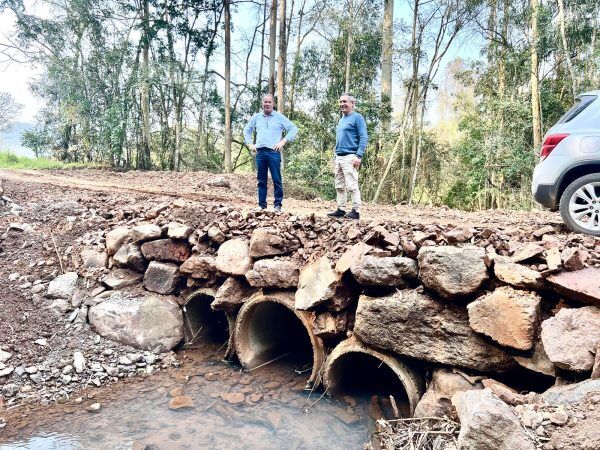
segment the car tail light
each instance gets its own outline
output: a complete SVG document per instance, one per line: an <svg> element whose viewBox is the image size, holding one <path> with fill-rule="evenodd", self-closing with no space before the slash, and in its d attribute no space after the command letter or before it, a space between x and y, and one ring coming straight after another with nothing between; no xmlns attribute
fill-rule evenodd
<svg viewBox="0 0 600 450"><path fill-rule="evenodd" d="M547 136L541 148L540 156L541 160L544 160L564 138L570 135L568 134L553 134Z"/></svg>

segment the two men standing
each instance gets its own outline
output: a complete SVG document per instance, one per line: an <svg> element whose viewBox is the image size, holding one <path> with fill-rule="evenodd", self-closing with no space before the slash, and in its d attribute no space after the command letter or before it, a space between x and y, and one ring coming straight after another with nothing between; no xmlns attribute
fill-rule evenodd
<svg viewBox="0 0 600 450"><path fill-rule="evenodd" d="M287 142L293 141L297 134L297 128L287 117L273 110L274 100L272 95L268 94L263 97L263 112L255 113L244 129L245 142L256 155L258 190L258 212L267 208L267 178L270 171L274 187L274 206L276 213L282 210L283 190L281 174L281 151ZM354 111L356 101L352 95L345 93L338 99L342 116L337 124L334 169L338 208L327 215L331 217L345 217L358 220L360 216L361 197L358 183L358 173L368 140L366 124L362 115ZM352 210L346 213L345 206L349 192L352 202ZM256 134L256 144L252 144L254 131ZM285 131L285 138L281 137Z"/></svg>

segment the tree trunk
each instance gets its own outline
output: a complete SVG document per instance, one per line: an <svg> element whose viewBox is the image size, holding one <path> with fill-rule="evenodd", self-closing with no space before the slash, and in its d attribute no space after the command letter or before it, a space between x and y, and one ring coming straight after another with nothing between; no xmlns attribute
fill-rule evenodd
<svg viewBox="0 0 600 450"><path fill-rule="evenodd" d="M256 110L260 109L261 105L262 95L262 81L264 62L265 36L266 23L267 13L268 0L265 0L263 10L263 22L261 34L261 44L260 57L258 78L257 87L257 99Z"/></svg>
<svg viewBox="0 0 600 450"><path fill-rule="evenodd" d="M150 108L149 85L149 53L150 47L149 24L149 0L142 0L143 11L142 20L143 24L142 47L142 83L141 87L142 127L141 146L138 164L138 169L147 170L151 168L151 159L150 143L151 139L150 130Z"/></svg>
<svg viewBox="0 0 600 450"><path fill-rule="evenodd" d="M173 36L171 27L167 27L167 38L169 54L169 75L171 86L171 91L173 99L173 108L175 136L171 160L171 170L179 171L180 165L181 137L181 123L182 117L180 105L180 98L181 94L178 79L175 73L175 61L176 57L174 47ZM171 18L167 15L167 21Z"/></svg>
<svg viewBox="0 0 600 450"><path fill-rule="evenodd" d="M566 36L565 25L564 0L557 0L558 6L558 17L561 35L561 39L564 53L571 79L571 83L573 99L577 96L577 80L574 71L571 56L569 50Z"/></svg>
<svg viewBox="0 0 600 450"><path fill-rule="evenodd" d="M349 5L348 17L346 22L347 30L347 44L346 49L345 72L345 86L344 90L347 94L350 90L351 66L351 56L353 44L353 38L352 27L354 10L353 0L350 0Z"/></svg>
<svg viewBox="0 0 600 450"><path fill-rule="evenodd" d="M531 20L531 96L532 118L534 152L538 152L541 145L541 119L540 104L539 81L539 64L537 48L538 34L538 24L539 0L531 0L532 15Z"/></svg>
<svg viewBox="0 0 600 450"><path fill-rule="evenodd" d="M390 129L390 123L392 88L392 69L393 47L393 16L394 0L384 0L384 11L382 37L382 71L381 94L382 120L382 133L389 133Z"/></svg>
<svg viewBox="0 0 600 450"><path fill-rule="evenodd" d="M412 68L413 70L411 82L412 96L410 108L412 119L412 137L411 164L413 167L413 173L417 158L418 137L417 135L418 129L418 110L419 88L418 70L419 68L419 58L418 56L420 52L419 44L417 42L417 36L419 0L414 0L414 6L411 44ZM409 190L408 202L411 204L413 191L412 186Z"/></svg>
<svg viewBox="0 0 600 450"><path fill-rule="evenodd" d="M208 79L210 58L211 58L213 51L213 47L219 28L220 20L224 9L219 9L218 17L215 12L215 20L214 27L211 31L211 35L207 50L205 54L205 60L201 85L201 94L198 118L198 127L196 139L196 146L199 152L202 146L202 135L204 128L204 119L206 104L206 87Z"/></svg>
<svg viewBox="0 0 600 450"><path fill-rule="evenodd" d="M286 0L280 0L279 5L280 26L279 31L279 53L277 79L277 111L284 114L285 108L285 82L287 53L286 28Z"/></svg>
<svg viewBox="0 0 600 450"><path fill-rule="evenodd" d="M292 72L290 84L290 93L289 98L290 112L289 116L291 120L293 117L294 107L295 93L297 78L298 68L299 70L300 51L302 40L302 26L304 15L304 11L306 0L303 0L302 6L300 7L299 16L296 46L293 64L292 68Z"/></svg>
<svg viewBox="0 0 600 450"><path fill-rule="evenodd" d="M231 26L230 7L230 0L224 0L225 26L225 94L224 99L225 105L225 137L224 160L224 165L225 173L231 173L232 169L231 146L232 142L231 119L231 102L230 98L231 84L230 74L231 70L230 58L231 54L231 34L230 30Z"/></svg>
<svg viewBox="0 0 600 450"><path fill-rule="evenodd" d="M277 0L272 0L271 8L270 13L270 25L269 44L270 48L269 65L269 93L273 95L275 94L275 70L276 48L277 19Z"/></svg>
<svg viewBox="0 0 600 450"><path fill-rule="evenodd" d="M498 93L501 100L504 98L506 81L506 56L508 35L508 31L510 8L510 0L504 0L503 11L502 26L501 37L502 41L498 67Z"/></svg>

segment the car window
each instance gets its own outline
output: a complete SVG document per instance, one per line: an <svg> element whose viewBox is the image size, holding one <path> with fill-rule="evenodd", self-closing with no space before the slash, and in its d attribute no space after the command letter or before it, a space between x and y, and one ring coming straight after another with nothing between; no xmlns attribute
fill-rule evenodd
<svg viewBox="0 0 600 450"><path fill-rule="evenodd" d="M597 96L593 95L586 95L580 96L575 100L575 105L570 108L560 119L557 123L559 124L568 122L575 118L579 114L588 107L591 103L597 99Z"/></svg>

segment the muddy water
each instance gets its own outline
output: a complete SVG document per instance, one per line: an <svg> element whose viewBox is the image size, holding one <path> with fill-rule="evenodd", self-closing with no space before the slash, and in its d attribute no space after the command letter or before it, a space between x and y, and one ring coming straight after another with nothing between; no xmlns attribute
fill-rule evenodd
<svg viewBox="0 0 600 450"><path fill-rule="evenodd" d="M194 449L198 448L231 449L242 448L309 449L361 448L363 443L369 441L373 423L368 414L368 399L345 397L341 400L332 400L318 392L304 391L307 374L298 374L292 363L282 360L249 373L242 373L239 368L220 362L214 347L186 351L183 367L164 373L156 374L142 380L119 384L105 391L95 392L65 404L31 412L21 411L18 417L10 418L8 425L0 437L0 449ZM172 395L182 393L193 400L194 408L175 411L167 408ZM88 412L85 407L98 402L102 405L99 412ZM225 394L243 394L234 399Z"/></svg>

